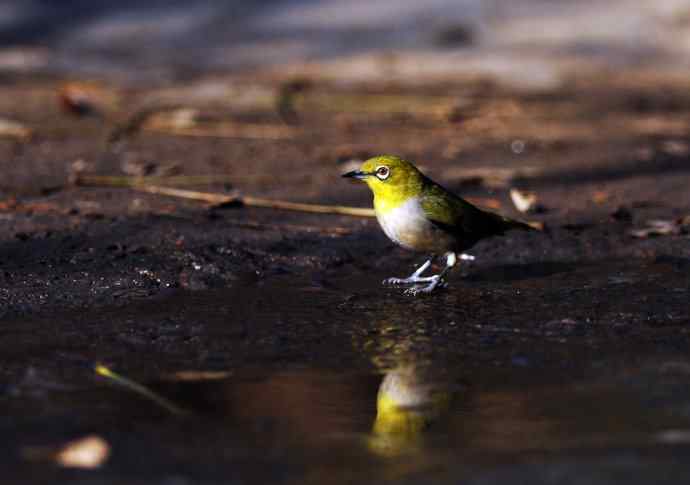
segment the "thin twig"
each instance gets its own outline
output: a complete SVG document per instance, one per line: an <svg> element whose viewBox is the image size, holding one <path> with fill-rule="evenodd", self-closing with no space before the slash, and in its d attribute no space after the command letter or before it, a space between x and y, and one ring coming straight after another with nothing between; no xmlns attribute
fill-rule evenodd
<svg viewBox="0 0 690 485"><path fill-rule="evenodd" d="M109 134L107 140L107 145L110 146L130 138L140 132L145 123L154 115L161 112L169 111L173 111L182 107L179 105L162 104L160 105L146 106L134 112L123 122L116 125Z"/></svg>
<svg viewBox="0 0 690 485"><path fill-rule="evenodd" d="M165 195L178 198L193 200L209 203L215 206L224 205L229 205L234 203L239 204L236 195L230 195L197 191L184 189L179 189L171 187L166 187L155 185L142 185L137 184L128 186L135 190L152 194L161 195Z"/></svg>
<svg viewBox="0 0 690 485"><path fill-rule="evenodd" d="M142 385L116 373L104 365L98 364L94 368L95 372L101 376L109 379L119 385L154 402L171 413L177 415L185 415L190 413L186 410L181 408L167 399L159 395Z"/></svg>
<svg viewBox="0 0 690 485"><path fill-rule="evenodd" d="M220 194L167 187L151 184L142 184L142 180L150 181L150 178L136 177L98 177L81 175L75 181L76 185L89 186L122 187L127 187L143 192L205 202L215 206L240 205L303 212L354 216L361 217L375 217L374 209L343 206L301 203L232 194Z"/></svg>
<svg viewBox="0 0 690 485"><path fill-rule="evenodd" d="M324 205L301 203L267 199L250 196L238 196L237 201L242 204L248 206L287 210L303 212L343 215L347 215L361 217L375 217L375 213L373 209L344 206Z"/></svg>
<svg viewBox="0 0 690 485"><path fill-rule="evenodd" d="M218 206L224 206L236 204L253 207L257 207L304 212L355 216L362 217L374 217L375 213L373 209L342 206L301 203L232 194L228 195L180 189L150 185L142 186L136 185L131 187L136 190L149 193L202 201Z"/></svg>

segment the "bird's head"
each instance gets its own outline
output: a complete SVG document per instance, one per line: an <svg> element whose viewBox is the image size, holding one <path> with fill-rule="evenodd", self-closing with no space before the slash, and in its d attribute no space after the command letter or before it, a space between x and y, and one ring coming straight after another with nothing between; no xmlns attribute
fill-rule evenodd
<svg viewBox="0 0 690 485"><path fill-rule="evenodd" d="M359 169L343 174L343 177L354 178L366 182L376 198L381 198L388 201L403 200L411 196L416 196L421 193L424 176L413 164L396 156L382 155L365 160Z"/></svg>

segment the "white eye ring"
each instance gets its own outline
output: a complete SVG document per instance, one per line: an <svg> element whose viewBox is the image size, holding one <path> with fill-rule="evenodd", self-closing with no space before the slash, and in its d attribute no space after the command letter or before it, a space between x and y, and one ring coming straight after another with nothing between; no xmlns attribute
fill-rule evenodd
<svg viewBox="0 0 690 485"><path fill-rule="evenodd" d="M381 165L383 166L378 166L375 171L375 174L378 179L383 180L387 179L390 175L390 169L386 166Z"/></svg>

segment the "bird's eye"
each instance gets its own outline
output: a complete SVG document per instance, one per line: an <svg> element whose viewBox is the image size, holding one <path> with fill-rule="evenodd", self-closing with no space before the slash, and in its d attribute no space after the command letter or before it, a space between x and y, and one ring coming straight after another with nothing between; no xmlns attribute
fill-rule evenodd
<svg viewBox="0 0 690 485"><path fill-rule="evenodd" d="M390 171L388 167L384 166L379 166L376 170L375 174L377 175L375 176L381 180L384 180L388 178L390 174Z"/></svg>

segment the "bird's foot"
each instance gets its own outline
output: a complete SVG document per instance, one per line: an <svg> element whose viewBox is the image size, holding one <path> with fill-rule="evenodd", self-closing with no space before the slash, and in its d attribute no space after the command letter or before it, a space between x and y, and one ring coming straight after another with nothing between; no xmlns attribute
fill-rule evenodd
<svg viewBox="0 0 690 485"><path fill-rule="evenodd" d="M430 277L426 280L431 282L425 286L419 285L408 288L404 291L404 294L414 296L421 294L427 294L433 292L437 288L442 288L446 286L445 282L439 274L434 276Z"/></svg>
<svg viewBox="0 0 690 485"><path fill-rule="evenodd" d="M397 285L414 284L414 280L413 282L411 278L404 278L390 277L392 278L387 278L382 281L383 286L384 285Z"/></svg>
<svg viewBox="0 0 690 485"><path fill-rule="evenodd" d="M432 264L433 258L429 259L416 270L409 277L405 278L388 278L382 281L384 285L396 285L415 284L420 282L424 282L431 281L432 277L423 277L421 276L429 267Z"/></svg>

